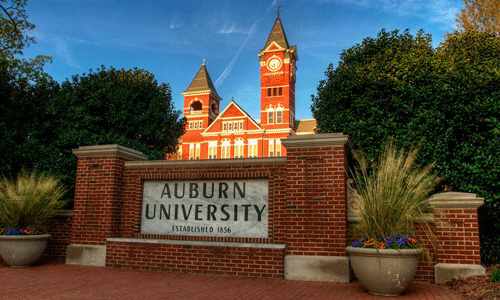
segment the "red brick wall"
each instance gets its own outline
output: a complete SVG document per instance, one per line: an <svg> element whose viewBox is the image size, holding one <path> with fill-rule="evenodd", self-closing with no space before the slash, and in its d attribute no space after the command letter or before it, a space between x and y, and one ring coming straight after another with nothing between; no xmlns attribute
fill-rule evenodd
<svg viewBox="0 0 500 300"><path fill-rule="evenodd" d="M287 157L234 160L207 160L187 161L127 162L131 157L142 158L137 153L127 156L131 149L119 148L118 154L92 156L92 150L87 147L80 152L78 163L76 191L71 238L71 244L107 245L107 266L161 270L169 271L283 278L284 255L346 256L347 234L346 177L347 158L345 145L337 142L345 137L341 134L306 138L296 137L285 139L283 143L288 152ZM149 234L141 234L141 223L143 182L149 180L215 180L219 179L269 179L268 224L268 238L211 237ZM434 225L438 243L433 244L420 233L422 246L428 250L429 258L421 260L416 276L417 280L432 281L434 276L434 263L480 264L478 228L476 209L441 209L438 213L442 220ZM207 244L179 245L172 242L156 243L147 243L139 239L154 239L176 241L271 244L285 245L286 249L269 247L257 248L211 246ZM135 241L112 240L107 242L107 238L131 238ZM60 244L66 243L65 238L61 237ZM106 146L108 150L116 146ZM100 149L100 153L108 153Z"/></svg>
<svg viewBox="0 0 500 300"><path fill-rule="evenodd" d="M479 243L479 234L477 214L477 209L448 209L444 210L439 210L439 216L441 220L436 224L436 234L439 245L437 252L437 263L471 264L481 265L481 261Z"/></svg>
<svg viewBox="0 0 500 300"><path fill-rule="evenodd" d="M216 165L205 165L198 163L186 163L181 167L176 163L165 164L157 167L127 167L124 175L125 185L123 201L123 211L118 221L121 225L121 230L118 236L124 238L158 239L192 241L246 243L285 244L287 239L285 226L276 220L285 220L286 194L286 170L285 159L267 159L268 163L255 163ZM142 181L147 180L181 180L236 179L240 178L251 179L258 179L267 178L269 182L269 215L268 219L269 233L269 238L204 237L200 236L158 235L140 233L143 188ZM132 268L183 272L261 277L283 278L284 249L201 246L160 244L114 242L110 241L107 244L107 256L106 265L115 267Z"/></svg>
<svg viewBox="0 0 500 300"><path fill-rule="evenodd" d="M419 263L415 277L415 280L429 282L434 282L434 266L436 263L436 246L437 246L434 235L435 233L435 228L434 224L430 224L430 228L422 228L422 226L417 226L417 230L415 233L424 252L419 261Z"/></svg>
<svg viewBox="0 0 500 300"><path fill-rule="evenodd" d="M123 187L124 158L115 156L103 156L101 157L84 157L78 159L77 172L77 177L75 189L74 214L71 242L73 244L88 244L105 245L107 237L117 236L120 226L118 222L121 211Z"/></svg>
<svg viewBox="0 0 500 300"><path fill-rule="evenodd" d="M344 147L326 147L292 148L288 150L287 165L287 205L286 220L282 220L287 227L287 253L293 255L345 256L347 219L346 218L346 192L345 188L346 178L346 159Z"/></svg>
<svg viewBox="0 0 500 300"><path fill-rule="evenodd" d="M288 146L287 158L266 158L262 159L176 162L165 162L125 163L126 159L117 154L93 156L87 149L79 157L71 244L107 245L107 265L112 266L180 271L186 268L189 272L283 278L285 250L288 254L312 255L345 256L346 236L346 208L345 179L346 156L344 146ZM268 224L268 238L212 237L140 234L142 205L143 182L147 180L190 180L243 179L269 179ZM208 245L198 246L121 242L105 240L112 237L122 238L269 244L286 245L286 249L229 247L222 248ZM190 262L184 263L187 258Z"/></svg>
<svg viewBox="0 0 500 300"><path fill-rule="evenodd" d="M132 269L157 270L173 272L239 276L256 277L283 278L283 263L284 249L229 247L221 247L194 245L183 245L115 242L110 241L107 245L107 266Z"/></svg>
<svg viewBox="0 0 500 300"><path fill-rule="evenodd" d="M51 236L45 252L43 258L44 261L59 262L64 262L66 259L66 247L70 244L71 234L71 230L72 218L70 213L65 215L59 215L52 218L48 227L48 232Z"/></svg>

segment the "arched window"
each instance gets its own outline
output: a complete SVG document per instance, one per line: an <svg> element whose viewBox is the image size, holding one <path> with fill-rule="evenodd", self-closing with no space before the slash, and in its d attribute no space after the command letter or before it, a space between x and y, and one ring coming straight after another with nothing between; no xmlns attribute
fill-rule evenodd
<svg viewBox="0 0 500 300"><path fill-rule="evenodd" d="M276 123L283 123L283 108L284 107L280 106L276 109Z"/></svg>
<svg viewBox="0 0 500 300"><path fill-rule="evenodd" d="M248 140L248 157L257 157L258 155L258 140L256 139L251 139L253 140Z"/></svg>
<svg viewBox="0 0 500 300"><path fill-rule="evenodd" d="M239 138L235 140L235 150L234 157L237 158L243 158L244 156L243 157L244 148L244 144L243 139Z"/></svg>
<svg viewBox="0 0 500 300"><path fill-rule="evenodd" d="M282 140L278 139L276 141L276 156L279 156L277 157L281 156L281 141Z"/></svg>
<svg viewBox="0 0 500 300"><path fill-rule="evenodd" d="M268 120L267 124L273 124L274 122L274 109L273 107L269 107L267 110Z"/></svg>
<svg viewBox="0 0 500 300"><path fill-rule="evenodd" d="M208 144L208 158L211 159L216 159L217 157L217 142L215 141L210 141Z"/></svg>
<svg viewBox="0 0 500 300"><path fill-rule="evenodd" d="M200 159L200 143L196 143L196 146L195 159Z"/></svg>
<svg viewBox="0 0 500 300"><path fill-rule="evenodd" d="M222 141L221 146L221 158L230 158L230 150L231 144L229 140L227 139L226 139Z"/></svg>
<svg viewBox="0 0 500 300"><path fill-rule="evenodd" d="M192 114L201 114L202 110L202 105L200 101L196 101L191 104L190 110Z"/></svg>
<svg viewBox="0 0 500 300"><path fill-rule="evenodd" d="M195 155L195 144L189 144L189 158L190 160L194 159Z"/></svg>

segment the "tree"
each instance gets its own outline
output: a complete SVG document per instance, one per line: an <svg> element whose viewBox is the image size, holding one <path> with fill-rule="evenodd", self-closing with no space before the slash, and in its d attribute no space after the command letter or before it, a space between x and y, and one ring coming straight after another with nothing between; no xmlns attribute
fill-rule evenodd
<svg viewBox="0 0 500 300"><path fill-rule="evenodd" d="M465 7L460 9L460 13L457 15L456 22L458 23L459 27L465 30L473 30L493 32L500 35L500 0L463 0Z"/></svg>
<svg viewBox="0 0 500 300"><path fill-rule="evenodd" d="M35 26L27 21L28 16L24 7L26 6L28 0L0 0L1 3L7 3L5 4L0 4L0 8L3 14L0 24L0 52L2 56L12 58L13 55L19 54L23 55L22 51L24 47L28 47L31 43L35 43L35 39L25 34L25 32L34 29Z"/></svg>
<svg viewBox="0 0 500 300"><path fill-rule="evenodd" d="M32 44L36 43L34 37L27 35L27 32L34 29L35 25L29 22L25 7L28 0L0 0L0 56L9 62L9 70L14 80L22 80L24 76L32 80L36 80L39 78L49 76L43 70L45 63L51 61L51 56L39 55L33 59L19 58L16 57L23 54L23 49L30 46Z"/></svg>
<svg viewBox="0 0 500 300"><path fill-rule="evenodd" d="M171 90L168 84L159 84L152 73L139 69L127 70L107 69L103 66L95 72L91 70L89 74L77 75L62 83L60 92L56 95L53 114L59 120L57 126L60 146L63 150L62 155L73 161L75 159L70 150L83 145L120 144L141 151L152 159L163 159L166 153L170 153L175 151L178 141L184 132L185 120L180 118L181 112L175 111L171 97Z"/></svg>
<svg viewBox="0 0 500 300"><path fill-rule="evenodd" d="M59 89L59 84L49 77L40 79L37 83L32 83L27 77L23 77L15 79L16 75L11 73L10 62L0 57L0 150L2 154L0 158L0 174L14 176L22 170L53 171L57 165L51 159L58 156L53 154L59 152L56 146L57 136L56 116L52 113L54 104L53 99Z"/></svg>
<svg viewBox="0 0 500 300"><path fill-rule="evenodd" d="M446 179L439 189L477 193L481 197L485 198L485 204L479 211L481 242L483 263L500 263L500 222L500 185L498 181L500 177L500 71L500 37L492 33L471 31L457 32L448 35L445 42L436 49L432 48L430 36L420 32L414 37L407 31L401 33L397 31L389 32L382 30L376 38L365 38L362 43L342 52L338 67L329 66L325 74L327 78L319 83L317 96L313 96L313 112L321 132L343 132L349 135L354 147L363 149L371 157L377 157L384 143L391 137L395 138L399 146L408 147L423 140L421 151L421 162L425 164L437 161L436 170Z"/></svg>
<svg viewBox="0 0 500 300"><path fill-rule="evenodd" d="M103 69L80 76L73 76L72 80L67 80L60 85L50 78L42 78L31 85L26 77L23 81L13 81L5 62L4 68L0 68L0 94L4 103L0 106L0 134L0 150L3 154L0 158L0 173L13 176L22 170L34 170L53 173L59 176L70 191L70 198L74 189L76 169L76 159L71 150L84 145L120 144L141 151L152 159L163 159L166 153L174 152L180 137L184 133L185 123L184 119L180 119L180 112L175 111L172 103L170 86L166 84L159 84L149 72L137 69L129 70Z"/></svg>

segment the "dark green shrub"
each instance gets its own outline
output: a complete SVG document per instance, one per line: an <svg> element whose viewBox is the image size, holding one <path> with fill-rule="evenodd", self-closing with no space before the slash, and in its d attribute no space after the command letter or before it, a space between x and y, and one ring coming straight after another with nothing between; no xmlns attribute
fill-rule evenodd
<svg viewBox="0 0 500 300"><path fill-rule="evenodd" d="M321 132L342 132L349 135L354 149L363 149L369 159L377 157L388 139L394 137L398 147L408 147L423 140L419 158L422 164L437 162L434 170L445 179L437 191L447 190L474 193L485 199L485 204L478 210L479 218L482 264L500 263L500 165L500 71L500 37L494 34L474 32L456 32L447 36L446 41L434 50L432 46L431 36L420 32L414 37L407 31L401 33L397 31L387 32L382 30L376 38L366 38L362 43L342 52L338 68L331 66L326 70L326 79L320 82L317 95L313 97L312 110Z"/></svg>

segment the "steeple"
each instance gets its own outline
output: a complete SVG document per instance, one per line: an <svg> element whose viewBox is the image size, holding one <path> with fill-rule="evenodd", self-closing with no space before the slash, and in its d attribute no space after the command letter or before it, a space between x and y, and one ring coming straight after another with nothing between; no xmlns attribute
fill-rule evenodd
<svg viewBox="0 0 500 300"><path fill-rule="evenodd" d="M205 58L201 67L193 80L187 90L185 90L182 94L186 96L186 94L195 93L199 93L206 92L212 94L215 98L221 99L216 90L211 79L206 67L205 62Z"/></svg>
<svg viewBox="0 0 500 300"><path fill-rule="evenodd" d="M295 126L295 98L296 62L298 59L296 46L290 46L287 39L280 17L280 9L281 5L277 4L277 16L264 48L258 53L261 70L261 124L263 128L273 130L283 133L284 135L293 133Z"/></svg>
<svg viewBox="0 0 500 300"><path fill-rule="evenodd" d="M282 25L281 20L278 13L278 16L275 21L274 25L269 36L265 45L264 49L267 49L273 41L277 43L280 47L287 49L289 48L288 40L287 39Z"/></svg>

